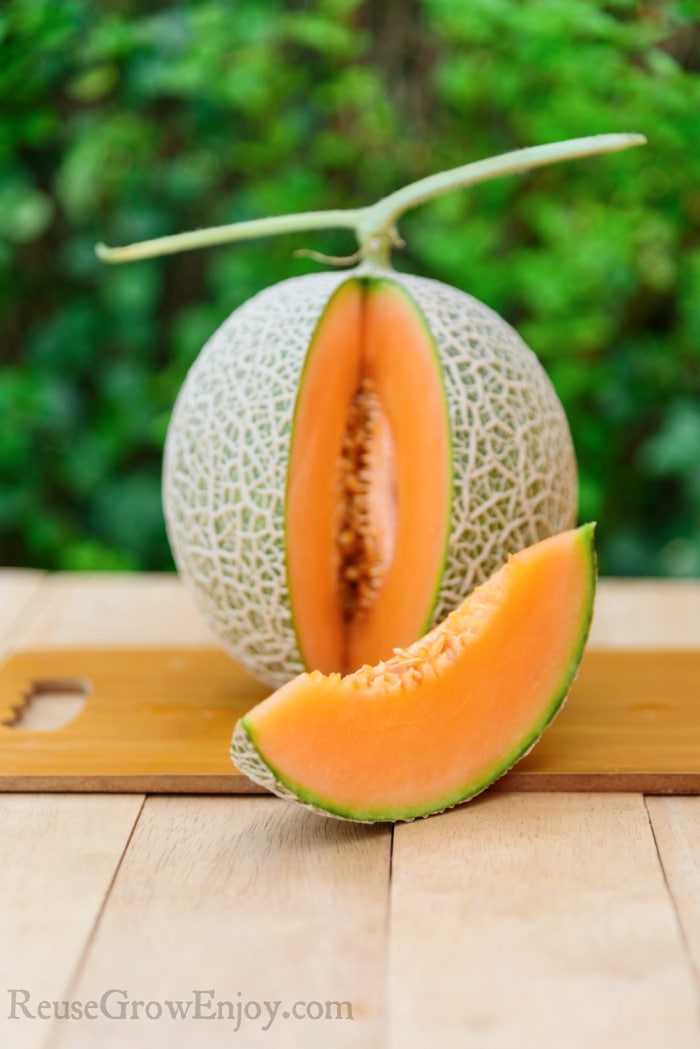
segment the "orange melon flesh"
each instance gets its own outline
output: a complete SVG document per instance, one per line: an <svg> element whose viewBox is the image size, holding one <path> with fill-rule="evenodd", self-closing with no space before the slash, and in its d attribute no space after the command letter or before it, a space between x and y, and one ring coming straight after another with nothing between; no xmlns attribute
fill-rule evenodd
<svg viewBox="0 0 700 1049"><path fill-rule="evenodd" d="M390 657L394 647L410 644L425 630L432 611L444 561L451 496L451 455L447 408L436 354L428 329L404 291L390 281L376 282L366 292L365 335L363 370L376 389L394 441L396 520L392 560L385 573L371 616L359 617L349 634L347 668L352 669Z"/></svg>
<svg viewBox="0 0 700 1049"><path fill-rule="evenodd" d="M336 575L338 560L338 496L335 468L351 400L360 380L360 353L362 326L362 289L357 281L343 284L332 300L319 325L306 360L294 417L287 490L287 571L295 627L305 666L329 671L341 668L345 644L344 627L339 608Z"/></svg>
<svg viewBox="0 0 700 1049"><path fill-rule="evenodd" d="M318 324L305 362L295 412L288 470L286 513L287 572L293 620L304 662L309 669L346 672L366 663L390 657L394 647L409 644L424 630L432 612L441 577L448 533L451 492L451 458L448 415L437 352L425 321L406 291L389 279L353 278L341 285L328 304ZM375 403L372 441L368 453L367 526L380 557L369 608L357 610L348 622L339 581L342 568L339 544L343 510L342 478L339 471L341 447L358 389L369 381Z"/></svg>
<svg viewBox="0 0 700 1049"><path fill-rule="evenodd" d="M587 525L544 540L515 555L437 628L389 661L345 677L315 673L298 676L247 714L240 723L234 742L234 760L257 779L254 763L246 767L246 747L260 758L274 785L331 814L358 820L406 820L447 808L478 793L505 771L532 746L562 704L576 673L591 620L595 582L593 526Z"/></svg>

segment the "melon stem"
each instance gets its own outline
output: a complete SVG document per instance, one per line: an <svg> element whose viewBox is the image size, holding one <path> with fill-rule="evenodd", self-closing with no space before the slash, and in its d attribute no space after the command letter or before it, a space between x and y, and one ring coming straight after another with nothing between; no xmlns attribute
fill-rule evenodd
<svg viewBox="0 0 700 1049"><path fill-rule="evenodd" d="M633 133L600 135L559 142L516 150L432 175L408 185L384 198L366 210L368 226L381 225L382 230L395 222L403 213L431 199L449 192L495 178L518 173L554 163L598 154L623 150L646 143L645 136Z"/></svg>
<svg viewBox="0 0 700 1049"><path fill-rule="evenodd" d="M353 230L357 237L361 255L365 262L383 268L389 268L391 247L401 244L396 227L397 219L410 209L446 193L498 177L514 174L566 160L623 150L647 143L642 134L622 133L597 135L516 150L432 175L410 184L367 207L310 212L257 219L178 234L116 248L98 244L95 252L104 262L117 263L132 261L259 237L332 228Z"/></svg>
<svg viewBox="0 0 700 1049"><path fill-rule="evenodd" d="M128 262L243 240L289 233L334 228L357 229L360 213L366 209L338 209L325 211L300 213L245 221L166 236L117 248L111 248L101 243L96 246L96 253L102 261L113 263Z"/></svg>

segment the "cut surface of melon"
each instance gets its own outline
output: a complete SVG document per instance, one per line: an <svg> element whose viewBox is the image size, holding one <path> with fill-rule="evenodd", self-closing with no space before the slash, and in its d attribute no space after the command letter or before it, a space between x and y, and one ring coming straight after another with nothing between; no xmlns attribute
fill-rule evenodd
<svg viewBox="0 0 700 1049"><path fill-rule="evenodd" d="M237 767L274 792L339 817L365 821L410 819L440 811L473 797L510 768L534 744L563 703L577 671L590 625L595 587L594 526L585 525L541 541L514 555L436 628L394 657L346 676L316 672L298 676L248 713L236 726L232 754Z"/></svg>
<svg viewBox="0 0 700 1049"><path fill-rule="evenodd" d="M438 593L448 536L451 489L451 456L448 413L438 357L426 323L409 294L393 280L358 278L345 282L331 298L317 326L304 367L294 417L287 486L287 572L293 617L301 652L307 668L344 672L389 656L395 646L409 644L425 629ZM403 586L408 572L413 586Z"/></svg>

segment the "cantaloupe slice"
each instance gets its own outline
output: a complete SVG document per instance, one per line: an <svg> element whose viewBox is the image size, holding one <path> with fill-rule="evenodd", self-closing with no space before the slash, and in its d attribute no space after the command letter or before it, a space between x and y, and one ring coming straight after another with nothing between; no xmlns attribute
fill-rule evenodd
<svg viewBox="0 0 700 1049"><path fill-rule="evenodd" d="M361 821L405 820L438 812L473 797L509 769L534 744L560 708L576 674L590 625L595 587L594 526L584 525L541 541L516 554L431 632L389 660L344 677L314 672L298 676L248 713L236 726L232 751L236 767L274 792L334 816Z"/></svg>

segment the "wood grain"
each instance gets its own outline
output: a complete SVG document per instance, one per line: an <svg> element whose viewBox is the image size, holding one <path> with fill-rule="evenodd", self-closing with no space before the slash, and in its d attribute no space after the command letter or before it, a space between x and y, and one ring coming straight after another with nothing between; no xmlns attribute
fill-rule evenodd
<svg viewBox="0 0 700 1049"><path fill-rule="evenodd" d="M700 649L700 580L625 579L603 578L599 581L589 645L596 648Z"/></svg>
<svg viewBox="0 0 700 1049"><path fill-rule="evenodd" d="M0 671L0 789L11 790L185 791L252 792L249 780L235 770L230 757L230 743L235 721L268 692L219 649L53 649L15 653ZM86 705L76 719L55 731L18 731L11 726L23 697L29 694L34 683L83 683L88 696Z"/></svg>
<svg viewBox="0 0 700 1049"><path fill-rule="evenodd" d="M38 593L43 577L43 573L31 570L13 570L5 569L0 571L0 656L11 647L14 636L21 631L23 617L31 603L33 597Z"/></svg>
<svg viewBox="0 0 700 1049"><path fill-rule="evenodd" d="M12 592L19 594L19 587L32 594L30 621L16 639L18 646L28 648L50 645L141 646L175 645L200 647L216 641L182 582L174 574L94 573L60 573L42 578L40 573L5 570L0 571L0 638L6 629L2 614L12 603ZM650 580L601 578L599 582L590 640L593 648L700 648L700 582L689 580Z"/></svg>
<svg viewBox="0 0 700 1049"><path fill-rule="evenodd" d="M34 1002L62 997L89 939L144 799L137 796L45 796L31 795L0 796L0 1044L8 1049L33 1049L44 1044L48 1023L27 1018L18 1010L19 1019L10 1019L11 989L27 990Z"/></svg>
<svg viewBox="0 0 700 1049"><path fill-rule="evenodd" d="M140 1021L119 1024L31 1022L0 1034L0 1045L18 1049L63 1047L187 1045L362 1046L518 1047L682 1049L699 1042L690 957L698 965L698 799L649 799L649 810L674 901L668 897L640 797L492 794L444 817L396 828L390 970L385 963L390 832L322 821L269 798L149 798L123 861L93 941L89 939L141 801L140 797L0 796L0 989L23 979L46 998L95 995L110 987L126 987L132 999L189 997L193 988L215 988L218 996L247 999L353 999L354 1022L280 1021L265 1033L251 1021L236 1034L228 1023ZM179 581L172 576L25 577L11 599L4 573L0 577L0 639L11 637L13 650L176 646L193 650L214 642ZM599 648L700 648L700 583L601 580L591 642Z"/></svg>
<svg viewBox="0 0 700 1049"><path fill-rule="evenodd" d="M30 604L24 629L15 637L13 647L22 649L79 645L83 647L146 647L162 645L185 647L216 644L215 640L188 592L175 574L89 573L60 573L45 577Z"/></svg>
<svg viewBox="0 0 700 1049"><path fill-rule="evenodd" d="M700 798L672 798L649 797L646 802L661 862L683 931L685 941L700 994Z"/></svg>
<svg viewBox="0 0 700 1049"><path fill-rule="evenodd" d="M74 790L220 793L253 792L259 790L230 764L230 740L235 721L268 692L219 649L107 649L54 649L18 652L0 668L0 788L7 790ZM497 790L700 792L700 652L589 650L566 706L535 748L497 786ZM23 697L37 684L84 682L89 695L85 708L75 720L56 731L18 731L10 726Z"/></svg>
<svg viewBox="0 0 700 1049"><path fill-rule="evenodd" d="M282 1003L271 1028L262 1030L270 1015L245 1020L237 1033L234 1020L172 1020L169 1015L125 1023L108 1019L56 1025L51 1047L123 1047L127 1029L129 1048L162 1045L174 1049L195 1045L218 1046L333 1047L373 1049L381 1044L390 848L390 832L386 827L364 828L323 819L268 798L149 798L117 878L82 973L70 994L80 999L97 998L108 988L124 988L132 1000L191 1000L195 990L213 990L215 1001ZM283 1019L282 1013L298 1002L350 1001L354 1020Z"/></svg>
<svg viewBox="0 0 700 1049"><path fill-rule="evenodd" d="M622 1049L696 1048L700 1037L696 995L673 910L664 883L642 798L625 796L494 795L438 818L396 827L393 861L391 935L391 1003L389 1047L399 1049L436 1045L443 1049L504 1049L536 1045L540 1049Z"/></svg>

